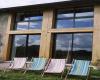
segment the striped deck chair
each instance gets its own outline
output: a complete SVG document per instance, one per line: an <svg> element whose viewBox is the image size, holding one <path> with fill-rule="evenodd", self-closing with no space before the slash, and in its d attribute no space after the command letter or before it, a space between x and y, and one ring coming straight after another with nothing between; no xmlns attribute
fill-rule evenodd
<svg viewBox="0 0 100 80"><path fill-rule="evenodd" d="M51 59L49 63L48 63L46 67L42 76L44 75L44 73L62 73L63 74L65 67L65 63L66 63L65 59ZM62 75L61 76L62 78Z"/></svg>
<svg viewBox="0 0 100 80"><path fill-rule="evenodd" d="M0 65L0 70L4 70L8 68L10 66L10 62L1 62Z"/></svg>
<svg viewBox="0 0 100 80"><path fill-rule="evenodd" d="M46 64L48 59L46 58L32 58L32 61L31 66L27 69L30 70L37 70L38 71L43 70Z"/></svg>
<svg viewBox="0 0 100 80"><path fill-rule="evenodd" d="M16 70L23 69L24 65L25 66L27 59L28 58L14 58L12 62L11 63L11 67L10 65L8 69Z"/></svg>
<svg viewBox="0 0 100 80"><path fill-rule="evenodd" d="M74 60L72 64L72 67L66 76L65 79L66 80L69 75L72 76L76 76L87 77L86 80L88 79L90 69L89 66L90 65L90 61L82 60Z"/></svg>

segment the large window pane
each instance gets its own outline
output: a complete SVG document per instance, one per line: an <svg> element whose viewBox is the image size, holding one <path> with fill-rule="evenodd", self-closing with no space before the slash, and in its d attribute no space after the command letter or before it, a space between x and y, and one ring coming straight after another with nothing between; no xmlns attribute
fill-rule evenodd
<svg viewBox="0 0 100 80"><path fill-rule="evenodd" d="M16 57L25 57L26 55L25 56L26 46L26 35L15 35L13 39L12 53L11 58Z"/></svg>
<svg viewBox="0 0 100 80"><path fill-rule="evenodd" d="M57 23L56 24L57 28L70 28L74 26L73 23L74 21L71 19L67 20L57 20Z"/></svg>
<svg viewBox="0 0 100 80"><path fill-rule="evenodd" d="M18 22L16 26L16 29L19 30L27 30L28 28L28 22Z"/></svg>
<svg viewBox="0 0 100 80"><path fill-rule="evenodd" d="M75 14L75 27L79 28L80 26L80 28L85 27L93 27L93 19L94 13L92 11L88 12L87 11L85 12L86 11L82 11Z"/></svg>
<svg viewBox="0 0 100 80"><path fill-rule="evenodd" d="M69 40L71 43L72 39L72 35L70 34L57 34L54 36L55 40L53 53L53 57L56 58L66 58L67 56L68 51L71 51L71 47L70 49L71 46L69 46Z"/></svg>
<svg viewBox="0 0 100 80"><path fill-rule="evenodd" d="M65 13L61 12L58 12L57 17L56 24L56 28L69 28L73 27L74 19L73 21L74 13L67 13L63 12Z"/></svg>
<svg viewBox="0 0 100 80"><path fill-rule="evenodd" d="M22 30L35 29L41 29L42 27L42 14L36 14L38 15L34 14L18 14L16 18L16 23L15 30Z"/></svg>
<svg viewBox="0 0 100 80"><path fill-rule="evenodd" d="M28 49L27 56L31 59L33 57L38 57L39 55L40 42L40 35L29 35L28 42Z"/></svg>
<svg viewBox="0 0 100 80"><path fill-rule="evenodd" d="M79 34L74 34L73 47L73 56L74 58L83 59L91 59L92 54L91 56L92 53L92 33L77 33Z"/></svg>
<svg viewBox="0 0 100 80"><path fill-rule="evenodd" d="M80 28L78 27L82 28L89 27L93 27L93 18L81 18L79 19L75 19L75 27Z"/></svg>
<svg viewBox="0 0 100 80"><path fill-rule="evenodd" d="M30 22L29 27L29 29L41 29L42 28L41 25L42 27L42 22L40 21L33 21L35 22Z"/></svg>
<svg viewBox="0 0 100 80"><path fill-rule="evenodd" d="M28 57L28 59L31 59L33 57L38 57L39 55L40 41L40 35L12 35L15 37L13 38L12 51L11 58L16 57Z"/></svg>
<svg viewBox="0 0 100 80"><path fill-rule="evenodd" d="M56 24L55 22L56 26L55 24L56 28L60 29L58 28L87 28L85 27L89 28L87 27L93 27L93 24L94 20L93 22L94 15L93 8L77 8L69 11L65 10L58 10L57 13Z"/></svg>
<svg viewBox="0 0 100 80"><path fill-rule="evenodd" d="M30 17L29 29L41 29L42 27L42 16L34 16Z"/></svg>
<svg viewBox="0 0 100 80"><path fill-rule="evenodd" d="M68 55L68 62L72 61L74 59L80 59L91 60L92 56L92 33L73 33L71 34L56 34L55 33L54 38L53 42L54 40L53 47L53 53L52 51L53 58L66 58ZM70 41L70 46L69 44ZM69 56L68 54L69 52Z"/></svg>

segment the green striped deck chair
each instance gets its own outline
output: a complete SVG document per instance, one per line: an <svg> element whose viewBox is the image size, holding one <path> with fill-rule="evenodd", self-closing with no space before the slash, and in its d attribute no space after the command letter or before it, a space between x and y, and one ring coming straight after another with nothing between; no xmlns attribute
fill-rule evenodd
<svg viewBox="0 0 100 80"><path fill-rule="evenodd" d="M89 70L90 61L82 60L74 60L74 62L73 62L71 70L69 71L65 79L66 80L66 79L68 75L72 76L76 76L87 77L88 80L89 72L90 68Z"/></svg>
<svg viewBox="0 0 100 80"><path fill-rule="evenodd" d="M47 58L32 58L32 63L30 68L28 69L31 70L43 70L47 62Z"/></svg>

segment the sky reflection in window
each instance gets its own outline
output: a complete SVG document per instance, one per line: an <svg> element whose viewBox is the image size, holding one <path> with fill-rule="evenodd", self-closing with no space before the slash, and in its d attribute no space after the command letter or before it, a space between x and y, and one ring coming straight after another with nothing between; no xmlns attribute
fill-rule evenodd
<svg viewBox="0 0 100 80"><path fill-rule="evenodd" d="M59 28L57 29L62 28L82 28L86 27L84 28L89 27L93 27L93 21L94 23L93 18L94 14L92 10L91 11L89 10L90 11L85 10L87 11L83 10L82 12L82 10L74 12L75 11L71 11L69 12L65 10L66 11L62 11L58 10L57 15L56 21L55 25L56 23L56 28Z"/></svg>

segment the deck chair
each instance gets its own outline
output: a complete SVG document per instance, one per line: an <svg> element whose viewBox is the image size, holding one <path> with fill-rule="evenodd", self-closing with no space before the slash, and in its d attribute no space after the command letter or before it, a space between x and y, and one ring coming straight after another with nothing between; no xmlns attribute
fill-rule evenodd
<svg viewBox="0 0 100 80"><path fill-rule="evenodd" d="M65 67L65 63L66 63L65 59L51 59L48 63L44 71L42 76L46 73L62 73L63 74ZM62 79L62 74L61 77Z"/></svg>
<svg viewBox="0 0 100 80"><path fill-rule="evenodd" d="M24 65L25 66L27 59L28 58L14 58L12 62L11 61L11 65L7 68L13 70L18 70L23 69Z"/></svg>
<svg viewBox="0 0 100 80"><path fill-rule="evenodd" d="M5 62L0 62L0 70L4 70L8 68L10 66L10 62L7 62L3 61Z"/></svg>
<svg viewBox="0 0 100 80"><path fill-rule="evenodd" d="M46 64L48 59L46 58L32 58L31 62L32 60L32 62L29 68L26 69L28 70L34 70L38 71L43 70Z"/></svg>
<svg viewBox="0 0 100 80"><path fill-rule="evenodd" d="M68 72L65 78L65 80L69 77L67 76L73 76L80 77L78 76L82 77L86 77L86 80L88 80L88 78L90 70L89 65L90 65L90 61L82 60L74 60L72 63L72 67L71 68Z"/></svg>

